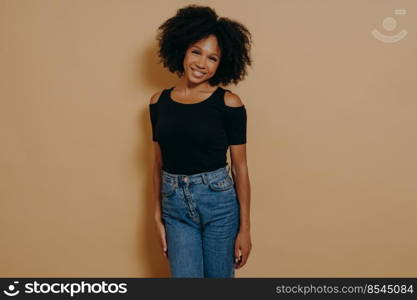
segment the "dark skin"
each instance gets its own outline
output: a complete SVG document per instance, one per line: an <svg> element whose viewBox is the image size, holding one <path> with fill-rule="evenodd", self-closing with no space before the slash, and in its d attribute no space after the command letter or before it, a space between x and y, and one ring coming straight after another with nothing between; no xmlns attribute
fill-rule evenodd
<svg viewBox="0 0 417 300"><path fill-rule="evenodd" d="M208 80L215 74L221 58L221 52L214 35L211 35L207 38L199 41L189 47L184 58L184 73L180 81L172 91L171 96L173 100L181 103L190 104L197 103L204 100L216 90L217 86L210 86ZM237 195L240 205L240 228L235 241L235 268L238 269L244 266L248 259L252 247L250 229L250 185L247 162L246 148L246 144L240 145L230 145L231 169L232 175L235 183ZM165 227L162 221L161 212L160 191L161 171L162 163L161 150L158 142L153 142L154 147L153 182L153 191L155 207L155 212L154 217L157 230L159 234L164 257L167 257L167 247ZM238 95L227 91L224 99L225 105L233 107L242 106L243 103ZM151 96L150 103L152 104L157 102L162 91L160 91Z"/></svg>

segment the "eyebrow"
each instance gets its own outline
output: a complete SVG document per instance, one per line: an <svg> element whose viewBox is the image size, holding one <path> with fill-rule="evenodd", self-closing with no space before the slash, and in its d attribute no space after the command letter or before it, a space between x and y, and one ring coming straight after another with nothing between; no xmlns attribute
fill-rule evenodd
<svg viewBox="0 0 417 300"><path fill-rule="evenodd" d="M214 55L219 57L220 55L214 52L209 54L210 55ZM197 48L201 50L202 50L202 48L196 45L191 46Z"/></svg>

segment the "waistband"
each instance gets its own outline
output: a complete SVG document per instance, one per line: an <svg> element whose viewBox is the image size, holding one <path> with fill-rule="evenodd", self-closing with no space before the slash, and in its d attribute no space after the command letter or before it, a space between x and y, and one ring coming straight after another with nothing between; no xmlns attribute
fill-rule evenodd
<svg viewBox="0 0 417 300"><path fill-rule="evenodd" d="M161 170L162 180L170 184L189 183L203 183L207 184L213 180L223 178L229 174L230 168L228 164L225 166L212 171L199 173L190 175L178 174L174 174L164 171L166 170Z"/></svg>

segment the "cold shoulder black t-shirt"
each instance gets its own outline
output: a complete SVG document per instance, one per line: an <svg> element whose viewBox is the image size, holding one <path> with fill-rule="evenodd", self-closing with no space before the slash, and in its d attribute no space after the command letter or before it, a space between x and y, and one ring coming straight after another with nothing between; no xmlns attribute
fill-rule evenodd
<svg viewBox="0 0 417 300"><path fill-rule="evenodd" d="M162 159L162 169L169 173L189 175L216 170L227 165L226 153L229 145L246 144L247 116L245 106L233 107L225 105L224 99L225 89L218 87L209 97L202 101L190 104L181 103L172 99L171 94L172 88L163 90L157 102L149 105L149 110L152 127L152 139L160 144Z"/></svg>

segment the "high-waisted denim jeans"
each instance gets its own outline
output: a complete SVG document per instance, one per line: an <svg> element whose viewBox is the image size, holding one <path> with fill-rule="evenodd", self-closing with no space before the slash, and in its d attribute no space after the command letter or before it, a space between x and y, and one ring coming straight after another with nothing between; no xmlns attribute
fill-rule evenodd
<svg viewBox="0 0 417 300"><path fill-rule="evenodd" d="M234 246L239 227L239 204L234 183L227 166L217 169L217 170L190 175L172 174L162 170L161 194L162 216L165 225L167 242L167 253L170 267L171 277L235 277L234 252Z"/></svg>

